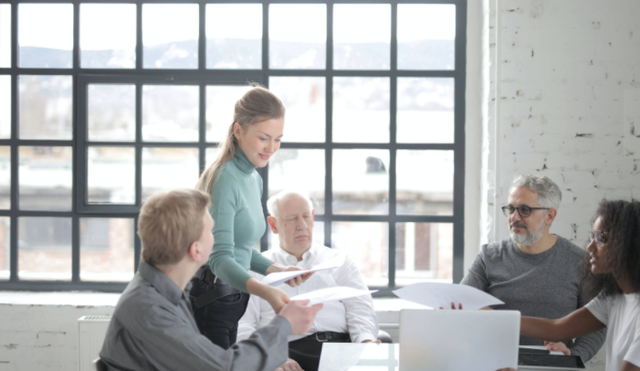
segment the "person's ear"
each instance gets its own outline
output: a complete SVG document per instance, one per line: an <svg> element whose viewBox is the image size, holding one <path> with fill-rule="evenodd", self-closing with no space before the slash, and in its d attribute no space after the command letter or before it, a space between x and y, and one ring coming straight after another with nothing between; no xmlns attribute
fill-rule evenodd
<svg viewBox="0 0 640 371"><path fill-rule="evenodd" d="M547 209L546 218L546 223L547 225L551 225L557 215L557 209L553 208L552 208L548 210Z"/></svg>
<svg viewBox="0 0 640 371"><path fill-rule="evenodd" d="M240 124L236 122L233 125L233 133L236 140L237 141L242 133L243 130Z"/></svg>
<svg viewBox="0 0 640 371"><path fill-rule="evenodd" d="M311 214L312 217L316 216L315 215L315 209L312 209Z"/></svg>
<svg viewBox="0 0 640 371"><path fill-rule="evenodd" d="M278 232L276 224L276 218L272 216L268 216L267 219L269 226L271 230L274 234L278 234Z"/></svg>
<svg viewBox="0 0 640 371"><path fill-rule="evenodd" d="M191 243L191 244L188 248L187 253L193 261L200 262L204 259L206 259L209 257L204 257L203 250L202 252L201 245L197 242L199 241L195 241Z"/></svg>

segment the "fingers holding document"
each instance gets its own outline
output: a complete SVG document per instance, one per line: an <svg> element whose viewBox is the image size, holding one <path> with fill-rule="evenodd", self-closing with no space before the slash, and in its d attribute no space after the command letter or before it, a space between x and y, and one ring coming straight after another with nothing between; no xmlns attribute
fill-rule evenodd
<svg viewBox="0 0 640 371"><path fill-rule="evenodd" d="M314 272L310 272L312 273L308 273L298 276L294 277L284 282L287 284L292 287L296 287L301 285L312 276ZM299 271L304 270L298 267L293 266L289 266L283 271Z"/></svg>
<svg viewBox="0 0 640 371"><path fill-rule="evenodd" d="M450 305L451 305L451 309L455 310L456 309L462 310L463 308L462 303L458 303L456 304L455 302L451 302ZM440 306L439 309L446 309L442 306Z"/></svg>

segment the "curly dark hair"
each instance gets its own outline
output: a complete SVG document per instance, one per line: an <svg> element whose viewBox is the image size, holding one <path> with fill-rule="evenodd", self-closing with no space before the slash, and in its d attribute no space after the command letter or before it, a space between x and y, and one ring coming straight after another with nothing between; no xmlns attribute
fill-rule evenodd
<svg viewBox="0 0 640 371"><path fill-rule="evenodd" d="M587 255L585 267L585 274L589 282L594 295L600 293L606 296L621 294L622 290L619 286L616 278L626 275L633 288L634 292L640 292L640 202L635 200L630 201L618 200L613 201L604 199L599 204L594 220L600 217L603 230L607 232L609 236L606 247L605 259L609 269L609 273L603 274L592 274L589 262L589 255Z"/></svg>

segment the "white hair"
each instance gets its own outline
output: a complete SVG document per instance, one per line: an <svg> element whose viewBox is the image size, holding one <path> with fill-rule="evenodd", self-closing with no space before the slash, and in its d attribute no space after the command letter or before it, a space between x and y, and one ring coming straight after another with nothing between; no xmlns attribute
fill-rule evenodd
<svg viewBox="0 0 640 371"><path fill-rule="evenodd" d="M284 190L269 198L267 202L267 208L270 215L274 217L278 217L278 211L279 201L289 195L293 194L297 195L301 197L308 203L310 210L313 210L313 204L307 192L302 191L298 190L288 189L289 190Z"/></svg>
<svg viewBox="0 0 640 371"><path fill-rule="evenodd" d="M524 174L515 178L510 189L510 193L517 188L525 186L538 194L538 202L542 207L558 209L560 205L562 197L562 193L558 185L546 176L542 177L529 174Z"/></svg>

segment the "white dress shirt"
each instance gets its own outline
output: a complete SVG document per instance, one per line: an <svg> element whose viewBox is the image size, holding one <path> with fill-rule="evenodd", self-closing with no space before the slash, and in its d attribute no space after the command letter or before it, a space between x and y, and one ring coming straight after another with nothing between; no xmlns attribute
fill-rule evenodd
<svg viewBox="0 0 640 371"><path fill-rule="evenodd" d="M311 268L329 260L344 261L340 267L332 270L316 272L302 285L294 288L286 284L278 286L290 297L328 287L343 286L364 290L368 289L361 274L353 261L345 253L314 243L311 248L303 254L301 261L278 246L274 249L264 252L265 257L285 266L296 266L302 268ZM291 342L318 332L324 332L328 331L349 334L352 342L359 343L365 340L377 340L378 324L371 295L351 298L340 301L332 301L324 304L323 308L317 313L310 332L302 335L289 335L288 340ZM246 339L256 330L268 324L275 317L275 313L267 301L255 295L251 295L245 314L239 321L237 339L238 341ZM265 276L251 272L260 281Z"/></svg>

